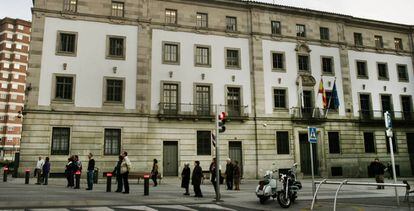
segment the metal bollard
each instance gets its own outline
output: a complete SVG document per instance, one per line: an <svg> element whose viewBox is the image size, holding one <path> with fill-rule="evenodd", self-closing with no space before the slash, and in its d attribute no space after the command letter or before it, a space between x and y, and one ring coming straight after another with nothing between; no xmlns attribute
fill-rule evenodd
<svg viewBox="0 0 414 211"><path fill-rule="evenodd" d="M27 168L25 171L25 184L29 184L30 172L29 168L28 170Z"/></svg>
<svg viewBox="0 0 414 211"><path fill-rule="evenodd" d="M145 176L144 174L144 196L150 195L149 194L149 181L150 175L146 174Z"/></svg>
<svg viewBox="0 0 414 211"><path fill-rule="evenodd" d="M94 169L93 182L94 184L98 184L99 169L100 168L96 168Z"/></svg>
<svg viewBox="0 0 414 211"><path fill-rule="evenodd" d="M106 174L107 178L107 181L106 192L111 192L111 187L112 177L112 173L108 173Z"/></svg>
<svg viewBox="0 0 414 211"><path fill-rule="evenodd" d="M75 180L76 180L75 184L75 188L73 189L80 189L80 181L81 173L79 170L75 172Z"/></svg>
<svg viewBox="0 0 414 211"><path fill-rule="evenodd" d="M8 169L9 171L8 167L4 167L3 170L4 170L3 181L3 182L7 182L7 179Z"/></svg>

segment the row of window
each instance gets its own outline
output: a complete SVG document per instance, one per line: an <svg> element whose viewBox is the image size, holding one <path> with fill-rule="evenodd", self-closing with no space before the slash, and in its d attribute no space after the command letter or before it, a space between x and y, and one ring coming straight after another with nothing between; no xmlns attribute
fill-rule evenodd
<svg viewBox="0 0 414 211"><path fill-rule="evenodd" d="M77 50L77 44L78 34L75 32L68 32L58 31L58 35L56 47L56 54L60 55L71 56L76 56ZM106 51L106 59L125 59L126 41L126 37L120 36L108 35L106 41L107 50Z"/></svg>
<svg viewBox="0 0 414 211"><path fill-rule="evenodd" d="M0 115L0 120L2 121L7 119L11 121L15 121L18 117L14 116L12 116L8 115L10 116L6 115L7 116Z"/></svg>
<svg viewBox="0 0 414 211"><path fill-rule="evenodd" d="M51 155L69 155L70 135L70 128L64 127L54 127L52 133L52 142ZM121 146L121 129L106 129L104 131L104 155L119 155ZM211 155L211 131L197 131L197 155ZM276 131L276 142L277 154L290 154L290 148L289 133L286 131ZM339 132L328 132L328 136L329 154L340 154L341 152L340 136ZM365 153L376 153L375 140L374 132L364 132L363 135ZM392 140L393 146L393 150L396 154L398 150L395 137ZM390 153L389 141L386 141L387 152Z"/></svg>
<svg viewBox="0 0 414 211"><path fill-rule="evenodd" d="M26 70L26 66L25 65L21 65L17 63L8 63L6 62L4 63L3 64L3 68L6 69L10 68L10 65L12 64L14 70L15 69L19 70L21 69Z"/></svg>
<svg viewBox="0 0 414 211"><path fill-rule="evenodd" d="M375 47L378 49L382 49L384 48L384 44L382 36L378 35L375 35L374 37ZM361 33L354 33L354 44L357 46L362 46L364 45L363 41L363 37ZM401 38L394 38L394 46L395 50L404 50L403 47L403 43Z"/></svg>
<svg viewBox="0 0 414 211"><path fill-rule="evenodd" d="M124 17L124 2L120 1L111 1L111 15L115 17ZM70 12L74 13L77 12L78 0L64 0L63 7L63 11Z"/></svg>
<svg viewBox="0 0 414 211"><path fill-rule="evenodd" d="M25 26L21 25L17 25L17 29L20 30L24 30ZM14 25L12 24L8 24L7 27L9 29L14 29Z"/></svg>
<svg viewBox="0 0 414 211"><path fill-rule="evenodd" d="M373 113L372 108L371 95L366 93L360 93L359 95L360 109L360 115L364 118L372 118L374 114ZM412 113L413 112L412 97L409 95L401 95L400 97L401 105L402 117L406 119L410 119L414 117ZM394 110L393 106L392 95L390 94L380 94L380 101L382 110L381 113L388 111L392 113Z"/></svg>
<svg viewBox="0 0 414 211"><path fill-rule="evenodd" d="M4 54L4 58L9 59L11 58L11 55L13 55L15 60L20 60L22 55L19 54L15 52L13 54L9 53L2 53Z"/></svg>
<svg viewBox="0 0 414 211"><path fill-rule="evenodd" d="M367 61L356 60L356 64L357 72L357 77L360 78L368 79L368 74ZM388 65L387 63L379 62L377 63L377 67L378 79L381 80L389 80ZM409 78L407 69L407 65L403 64L397 64L397 72L398 80L402 82L408 82Z"/></svg>
<svg viewBox="0 0 414 211"><path fill-rule="evenodd" d="M272 70L279 71L286 71L285 59L285 55L284 52L272 52L271 55L272 55L271 60L272 58ZM333 57L323 56L321 58L321 65L322 73L330 75L334 75L334 61ZM310 59L309 55L302 54L298 54L297 57L298 70L300 71L309 72L311 71L310 64Z"/></svg>
<svg viewBox="0 0 414 211"><path fill-rule="evenodd" d="M15 44L14 45L15 45L15 49L22 50L25 45L24 45L17 43ZM13 45L13 44L9 42L6 42L5 45L6 49L9 48L7 49L11 49Z"/></svg>
<svg viewBox="0 0 414 211"><path fill-rule="evenodd" d="M12 78L17 80L18 78L19 80L20 74L13 74L5 72L1 74L2 76L2 78L6 79L10 78L8 77L10 76L14 77Z"/></svg>
<svg viewBox="0 0 414 211"><path fill-rule="evenodd" d="M0 95L0 99L7 99L8 94L4 93L1 93ZM19 95L15 94L10 94L10 99L15 100L17 99ZM23 96L22 94L21 96Z"/></svg>
<svg viewBox="0 0 414 211"><path fill-rule="evenodd" d="M27 37L29 36L25 36L21 34L17 34L16 37L18 40L23 40ZM6 38L9 39L13 39L13 34L11 33L6 33Z"/></svg>
<svg viewBox="0 0 414 211"><path fill-rule="evenodd" d="M73 99L75 76L55 76L55 91L54 100L72 101ZM124 99L124 79L111 78L109 79L105 79L104 83L105 83L106 94L105 98L105 102L112 103L122 103Z"/></svg>

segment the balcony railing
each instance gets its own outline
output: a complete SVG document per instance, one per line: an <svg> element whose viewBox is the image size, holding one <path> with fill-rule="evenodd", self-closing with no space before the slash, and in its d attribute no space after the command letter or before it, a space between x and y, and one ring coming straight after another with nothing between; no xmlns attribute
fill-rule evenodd
<svg viewBox="0 0 414 211"><path fill-rule="evenodd" d="M195 104L187 103L159 103L158 117L162 118L197 119L211 119L215 118L216 113L215 109L215 105ZM228 114L228 119L247 119L249 115L247 106L239 106L219 105L218 107L219 111L226 111Z"/></svg>
<svg viewBox="0 0 414 211"><path fill-rule="evenodd" d="M322 120L326 119L325 113L326 115L326 109L321 108L305 107L292 107L294 108L290 108L290 114L292 119L295 120Z"/></svg>
<svg viewBox="0 0 414 211"><path fill-rule="evenodd" d="M384 121L384 111L376 110L360 110L359 113L359 119L363 121ZM398 121L414 121L414 112L400 111L389 111L390 114L393 120Z"/></svg>

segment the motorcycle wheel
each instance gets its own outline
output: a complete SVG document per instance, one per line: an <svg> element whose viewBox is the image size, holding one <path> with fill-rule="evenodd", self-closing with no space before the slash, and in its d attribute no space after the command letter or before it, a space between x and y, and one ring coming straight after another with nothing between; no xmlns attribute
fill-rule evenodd
<svg viewBox="0 0 414 211"><path fill-rule="evenodd" d="M277 200L279 204L282 208L289 208L292 202L290 198L290 197L285 198L284 195L285 195L284 192L279 192L277 196Z"/></svg>
<svg viewBox="0 0 414 211"><path fill-rule="evenodd" d="M264 204L268 199L267 197L263 196L259 198L260 204Z"/></svg>

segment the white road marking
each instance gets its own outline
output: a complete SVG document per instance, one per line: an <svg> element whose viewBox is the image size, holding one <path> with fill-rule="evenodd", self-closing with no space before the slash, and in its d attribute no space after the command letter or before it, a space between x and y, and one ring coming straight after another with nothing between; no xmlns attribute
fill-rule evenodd
<svg viewBox="0 0 414 211"><path fill-rule="evenodd" d="M191 208L181 205L150 205L153 207L161 208L172 209L176 210L191 211L198 211L194 209L191 209Z"/></svg>
<svg viewBox="0 0 414 211"><path fill-rule="evenodd" d="M146 206L117 206L112 208L121 209L133 210L146 211L158 211L156 210Z"/></svg>

